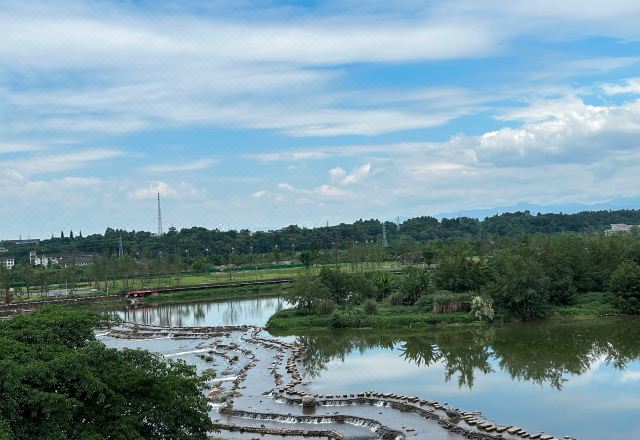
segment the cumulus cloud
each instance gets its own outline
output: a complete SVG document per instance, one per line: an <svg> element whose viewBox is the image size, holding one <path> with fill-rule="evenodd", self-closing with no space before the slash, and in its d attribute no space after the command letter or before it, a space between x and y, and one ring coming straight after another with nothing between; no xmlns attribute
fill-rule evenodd
<svg viewBox="0 0 640 440"><path fill-rule="evenodd" d="M268 191L264 190L260 190L251 194L251 197L257 199L259 199L267 195L268 193Z"/></svg>
<svg viewBox="0 0 640 440"><path fill-rule="evenodd" d="M186 182L180 182L176 184L172 184L162 181L155 181L143 186L129 191L127 195L131 198L139 200L156 198L158 193L159 193L161 197L170 198L196 198L204 196L204 190L198 189Z"/></svg>
<svg viewBox="0 0 640 440"><path fill-rule="evenodd" d="M640 77L633 77L625 80L619 83L611 83L603 84L601 87L604 92L609 95L628 94L640 94Z"/></svg>

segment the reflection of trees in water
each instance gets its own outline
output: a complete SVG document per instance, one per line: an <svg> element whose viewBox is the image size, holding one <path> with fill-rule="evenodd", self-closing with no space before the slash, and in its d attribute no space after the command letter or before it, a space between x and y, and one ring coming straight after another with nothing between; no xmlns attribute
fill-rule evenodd
<svg viewBox="0 0 640 440"><path fill-rule="evenodd" d="M411 337L401 344L403 359L419 364L428 366L442 360L445 368L445 378L448 382L453 376L457 374L459 387L466 386L472 388L474 381L474 370L479 370L486 375L493 371L490 365L491 352L487 345L475 342L469 343L466 338L462 338L457 334L431 335L427 338L421 337Z"/></svg>
<svg viewBox="0 0 640 440"><path fill-rule="evenodd" d="M138 308L132 308L125 310L123 316L125 320L143 324L169 326L230 325L253 324L260 324L273 314L286 306L286 302L279 298L260 298L256 299L232 301L177 304L160 304Z"/></svg>
<svg viewBox="0 0 640 440"><path fill-rule="evenodd" d="M303 336L298 338L300 342L307 348L304 359L305 373L312 378L319 376L320 372L326 368L326 364L331 361L337 359L344 361L346 356L350 353L356 351L362 353L373 348L378 348L393 349L396 342L396 338L383 336L367 332L350 332L348 333L337 333L329 335L317 336Z"/></svg>
<svg viewBox="0 0 640 440"><path fill-rule="evenodd" d="M610 321L600 321L573 323L537 323L461 329L442 329L406 336L395 334L375 334L371 332L353 332L333 333L329 335L300 337L301 342L308 348L305 360L306 372L314 378L324 369L329 361L336 359L344 360L350 352L379 348L392 349L396 347L401 351L400 357L406 361L425 366L442 363L445 369L445 381L457 376L458 386L473 388L475 373L490 374L495 365L515 379L533 382L542 385L547 384L561 390L568 374L584 374L596 360L601 359L619 369L625 368L628 363L640 357L640 321L629 319L617 319Z"/></svg>

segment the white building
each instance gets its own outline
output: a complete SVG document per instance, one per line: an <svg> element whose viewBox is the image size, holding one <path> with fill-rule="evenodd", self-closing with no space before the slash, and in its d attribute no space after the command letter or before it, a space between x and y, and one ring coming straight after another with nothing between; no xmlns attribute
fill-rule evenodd
<svg viewBox="0 0 640 440"><path fill-rule="evenodd" d="M607 236L616 234L625 233L630 233L634 231L640 232L640 225L618 224L611 224L609 230L604 231Z"/></svg>
<svg viewBox="0 0 640 440"><path fill-rule="evenodd" d="M7 256L0 258L0 261L6 269L12 269L15 265L15 257L12 257Z"/></svg>
<svg viewBox="0 0 640 440"><path fill-rule="evenodd" d="M59 265L65 267L76 265L77 266L87 266L93 263L93 255L54 255L52 256L38 255L34 250L29 253L30 263L35 266L50 267L48 266Z"/></svg>

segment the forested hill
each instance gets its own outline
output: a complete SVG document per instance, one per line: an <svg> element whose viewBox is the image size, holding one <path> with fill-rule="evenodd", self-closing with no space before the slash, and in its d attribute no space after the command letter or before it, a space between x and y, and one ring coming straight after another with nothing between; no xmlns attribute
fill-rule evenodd
<svg viewBox="0 0 640 440"><path fill-rule="evenodd" d="M117 254L120 236L125 254L136 255L161 252L172 253L187 253L191 257L208 256L215 260L231 253L239 254L279 252L283 257L292 250L301 251L313 249L348 248L357 243L373 242L380 243L382 239L382 223L377 220L359 220L351 224L340 224L335 226L312 228L303 228L293 225L279 230L264 232L210 230L200 227L178 230L172 229L160 238L148 232L107 229L104 234L96 234L84 237L64 232L64 237L54 237L44 240L37 246L19 246L3 243L14 255L23 256L30 250L35 250L40 254L85 253L109 255ZM551 234L563 232L592 233L601 233L613 223L640 224L640 210L619 210L615 211L588 211L572 214L531 214L527 211L497 215L481 220L465 217L439 220L428 216L409 219L398 226L390 221L386 223L387 236L392 246L402 243L417 244L436 239L475 238L487 238L501 236L521 236L527 234Z"/></svg>

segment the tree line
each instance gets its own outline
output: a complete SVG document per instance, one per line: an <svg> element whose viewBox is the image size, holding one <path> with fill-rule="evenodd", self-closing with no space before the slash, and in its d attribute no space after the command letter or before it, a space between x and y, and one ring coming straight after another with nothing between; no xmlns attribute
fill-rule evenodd
<svg viewBox="0 0 640 440"><path fill-rule="evenodd" d="M382 243L382 221L371 219L325 227L307 228L293 225L277 230L252 232L246 229L225 231L200 227L185 228L180 230L171 227L162 237L145 231L129 231L109 228L102 234L81 235L69 233L43 240L34 249L40 254L69 254L118 255L121 241L124 253L136 257L145 255L180 254L186 259L205 260L211 264L227 264L231 258L249 260L251 255L263 255L278 253L282 258L303 251L340 249L345 251L356 244ZM640 224L640 210L618 210L614 211L588 211L572 214L532 214L527 211L495 215L482 220L466 217L436 219L428 216L413 218L400 223L384 222L389 241L398 253L407 252L416 246L432 240L476 239L496 237L517 237L534 234L553 234L566 232L583 233L601 233L613 223ZM4 243L10 252L20 259L28 258L29 247Z"/></svg>
<svg viewBox="0 0 640 440"><path fill-rule="evenodd" d="M482 240L461 240L453 242L431 242L422 249L423 264L408 266L402 275L397 275L381 272L359 273L344 273L325 266L318 275L310 271L300 275L290 291L290 300L300 312L311 314L330 314L337 310L351 311L358 310L365 314L375 314L378 305L411 307L416 310L438 313L457 312L471 312L479 319L492 320L496 318L529 320L542 318L558 307L573 306L579 303L590 293L599 292L600 301L623 313L640 314L640 242L637 237L630 235L611 236L568 234L553 235L528 235L518 238L511 237L500 241Z"/></svg>

